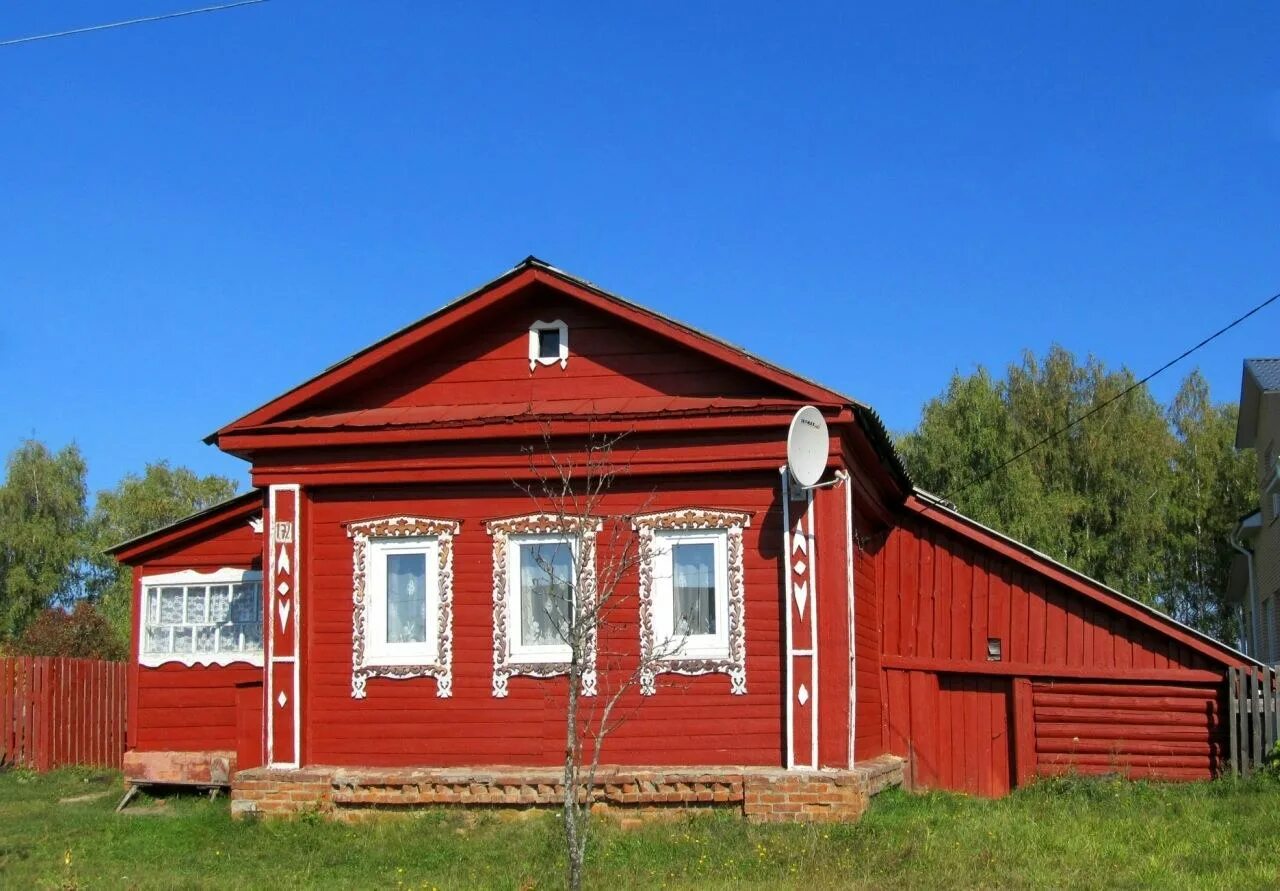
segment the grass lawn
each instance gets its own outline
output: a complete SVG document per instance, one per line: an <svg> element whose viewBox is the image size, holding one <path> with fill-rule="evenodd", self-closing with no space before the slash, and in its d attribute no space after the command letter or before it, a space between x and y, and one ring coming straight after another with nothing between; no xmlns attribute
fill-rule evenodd
<svg viewBox="0 0 1280 891"><path fill-rule="evenodd" d="M700 813L627 831L602 822L589 860L588 885L597 888L862 887L1198 887L1273 888L1280 886L1280 785L1268 782L1161 785L1074 781L1040 784L997 803L949 795L882 794L862 822L848 826L749 826L732 812ZM0 887L272 889L324 887L555 888L561 885L558 823L548 812L513 818L494 811L435 810L348 827L309 818L278 822L231 822L225 799L213 802L192 795L135 799L126 817L111 813L122 788L117 774L69 769L41 776L22 771L0 772Z"/></svg>

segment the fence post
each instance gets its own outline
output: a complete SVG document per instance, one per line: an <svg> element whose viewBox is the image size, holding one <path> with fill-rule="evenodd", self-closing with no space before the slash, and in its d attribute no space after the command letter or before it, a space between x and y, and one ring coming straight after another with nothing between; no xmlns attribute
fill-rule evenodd
<svg viewBox="0 0 1280 891"><path fill-rule="evenodd" d="M1237 679L1238 669L1229 666L1226 677L1227 683L1227 694L1229 739L1228 758L1231 771L1237 775L1241 775L1241 769L1238 746L1239 740L1237 694Z"/></svg>

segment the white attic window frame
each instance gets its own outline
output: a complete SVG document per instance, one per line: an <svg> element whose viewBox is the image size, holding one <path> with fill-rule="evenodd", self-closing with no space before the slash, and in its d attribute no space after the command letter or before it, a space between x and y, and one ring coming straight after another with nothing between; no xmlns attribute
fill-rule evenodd
<svg viewBox="0 0 1280 891"><path fill-rule="evenodd" d="M538 320L529 327L529 360L531 373L539 365L552 365L558 363L562 369L566 368L569 354L568 339L568 327L560 318L549 322ZM541 356L541 335L543 331L556 331L558 335L558 355L550 356Z"/></svg>

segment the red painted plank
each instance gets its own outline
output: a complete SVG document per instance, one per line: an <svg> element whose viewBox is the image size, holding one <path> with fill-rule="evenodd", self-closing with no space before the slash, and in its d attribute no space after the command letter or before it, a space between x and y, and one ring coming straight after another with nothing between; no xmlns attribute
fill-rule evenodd
<svg viewBox="0 0 1280 891"><path fill-rule="evenodd" d="M967 554L953 552L952 561L952 593L953 603L952 622L950 626L950 655L952 659L965 659L970 658L969 635L972 595L972 572L967 560Z"/></svg>
<svg viewBox="0 0 1280 891"><path fill-rule="evenodd" d="M915 630L914 653L926 656L933 655L934 647L934 623L936 590L936 573L935 562L941 555L937 553L936 543L926 534L921 540L920 553L920 565L917 590L915 596Z"/></svg>

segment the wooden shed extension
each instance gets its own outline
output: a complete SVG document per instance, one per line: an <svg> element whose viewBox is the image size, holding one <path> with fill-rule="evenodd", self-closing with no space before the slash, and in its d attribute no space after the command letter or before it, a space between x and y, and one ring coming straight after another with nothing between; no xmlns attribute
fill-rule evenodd
<svg viewBox="0 0 1280 891"><path fill-rule="evenodd" d="M1227 730L1224 675L1227 667L1254 664L1248 657L1184 625L962 515L919 490L904 503L903 515L875 553L882 663L883 734L888 749L909 759L908 779L917 788L945 788L997 797L1035 777L1071 772L1171 779L1204 779L1215 775L1225 756Z"/></svg>

